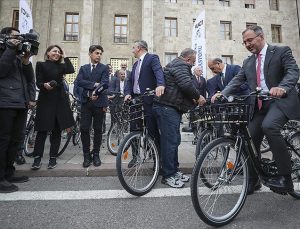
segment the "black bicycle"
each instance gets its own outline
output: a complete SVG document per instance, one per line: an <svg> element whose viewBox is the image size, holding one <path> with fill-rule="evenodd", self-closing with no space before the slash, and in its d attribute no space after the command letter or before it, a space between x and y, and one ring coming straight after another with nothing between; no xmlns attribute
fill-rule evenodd
<svg viewBox="0 0 300 229"><path fill-rule="evenodd" d="M228 224L236 217L242 208L246 200L249 180L249 167L251 163L257 171L262 182L267 186L264 180L267 177L272 177L278 173L276 165L272 159L266 158L261 159L257 153L249 133L247 125L249 120L251 106L244 102L247 97L236 97L233 102L228 102L221 104L214 104L205 107L205 117L207 122L216 123L230 124L233 130L230 135L226 135L211 142L203 149L194 166L191 179L191 195L193 205L199 217L206 223L216 227ZM291 157L292 171L292 178L294 186L294 191L288 194L300 200L300 132L296 131L284 136ZM257 96L268 99L271 96L263 95L257 92L253 92L248 96Z"/></svg>
<svg viewBox="0 0 300 229"><path fill-rule="evenodd" d="M144 96L154 95L154 91L146 91L144 94L130 101L127 112L124 112L124 118L128 123L139 120L141 125L138 130L132 132L123 139L119 147L116 162L118 177L125 190L133 195L140 196L144 195L150 191L157 181L159 173L159 154L153 138L148 133L148 131L145 125L145 118L142 100Z"/></svg>

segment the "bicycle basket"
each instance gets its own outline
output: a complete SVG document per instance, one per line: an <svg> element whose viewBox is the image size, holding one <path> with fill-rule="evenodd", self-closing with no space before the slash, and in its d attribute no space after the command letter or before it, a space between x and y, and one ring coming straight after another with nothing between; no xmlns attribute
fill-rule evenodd
<svg viewBox="0 0 300 229"><path fill-rule="evenodd" d="M213 105L204 106L202 112L203 112L202 117L203 118L205 122L212 123L248 123L250 119L250 106L249 104L239 103L223 103L221 104L211 104Z"/></svg>

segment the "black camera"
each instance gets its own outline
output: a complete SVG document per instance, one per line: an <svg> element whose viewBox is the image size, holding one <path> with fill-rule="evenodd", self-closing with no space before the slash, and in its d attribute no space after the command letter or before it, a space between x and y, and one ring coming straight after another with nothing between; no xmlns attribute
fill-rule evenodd
<svg viewBox="0 0 300 229"><path fill-rule="evenodd" d="M41 44L38 42L39 36L39 34L35 31L32 28L29 32L29 33L17 35L10 36L5 34L0 34L0 49L4 50L7 46L16 50L18 54L30 53L32 55L37 55L38 53L39 44ZM11 39L16 39L22 41L16 46L9 41Z"/></svg>

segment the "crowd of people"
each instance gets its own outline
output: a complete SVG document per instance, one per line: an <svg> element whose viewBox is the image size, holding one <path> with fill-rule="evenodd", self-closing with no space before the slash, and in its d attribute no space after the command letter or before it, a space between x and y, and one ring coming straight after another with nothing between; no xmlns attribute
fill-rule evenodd
<svg viewBox="0 0 300 229"><path fill-rule="evenodd" d="M143 40L134 41L132 52L137 61L133 64L132 71L127 70L127 63L122 63L120 69L113 74L111 65L101 63L101 58L104 52L103 46L97 45L90 45L89 50L90 63L81 66L74 84L74 95L79 99L81 106L81 121L80 126L83 155L83 167L88 167L92 164L97 167L101 165L100 150L105 123L105 115L110 100L114 99L114 93L123 93L125 101L132 99L144 93L148 88L155 91L155 95L144 97L143 102L147 129L158 147L161 159L160 173L162 177L162 183L174 188L181 188L189 181L189 177L180 171L178 156L178 147L181 143L180 126L182 115L198 105L203 106L206 102L206 98L211 98L212 102L221 94L226 96L230 94L245 95L259 87L277 97L285 97L273 102L262 102L254 98L249 103L253 105L253 117L249 125L250 132L258 152L262 137L266 135L279 170L279 175L268 182L275 189L291 191L293 187L290 175L291 167L287 150L281 135L280 130L289 119L294 119L300 117L299 103L295 86L299 77L299 70L291 51L289 47L281 47L269 45L265 42L263 30L258 26L249 26L242 34L243 44L253 55L246 59L241 66L223 63L222 59L216 57L208 60L208 67L214 75L211 79L206 80L199 65L195 67L196 53L193 49L187 48L181 51L180 55L162 68L158 54L149 54L147 42ZM0 49L0 192L13 192L19 189L14 183L29 181L27 176L15 176L13 164L16 158L20 157L20 147L23 143L27 109L36 104L37 108L35 126L37 133L34 149L34 161L32 165L33 170L40 169L47 133L51 132L50 160L47 168L52 169L56 167L56 158L59 148L62 130L71 131L74 121L70 107L70 102L63 83L65 74L74 73L74 68L61 47L57 45L52 45L47 48L44 57L44 62L37 62L34 76L33 66L29 60L30 55L26 53L21 55L17 51L16 47L20 41L14 37L20 32L16 29L7 27L1 30L1 34L6 34L9 38L5 49ZM260 189L261 185L256 171L252 170L248 194L252 194L256 190ZM138 120L130 124L130 131L134 130L140 125ZM133 167L137 161L134 154L127 167ZM93 144L91 144L90 131L92 125L94 132ZM35 101L36 87L41 91ZM190 131L194 127L190 125L182 131ZM114 112L112 106L109 111Z"/></svg>

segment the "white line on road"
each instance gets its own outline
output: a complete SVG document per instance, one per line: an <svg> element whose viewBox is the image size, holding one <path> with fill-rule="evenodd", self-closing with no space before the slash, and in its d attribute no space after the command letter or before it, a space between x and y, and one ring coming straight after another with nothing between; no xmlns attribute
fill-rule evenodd
<svg viewBox="0 0 300 229"><path fill-rule="evenodd" d="M76 200L99 199L118 199L137 198L124 190L88 190L86 191L21 191L13 193L4 194L0 194L0 201L23 201L30 200L34 201L39 200ZM161 188L157 189L154 189L149 193L142 197L147 198L173 197L190 196L190 188L177 189L169 188ZM239 190L240 186L231 186L231 188L223 191L223 194L230 194L235 193ZM259 192L269 192L270 190L264 186ZM199 192L202 193L201 187Z"/></svg>

